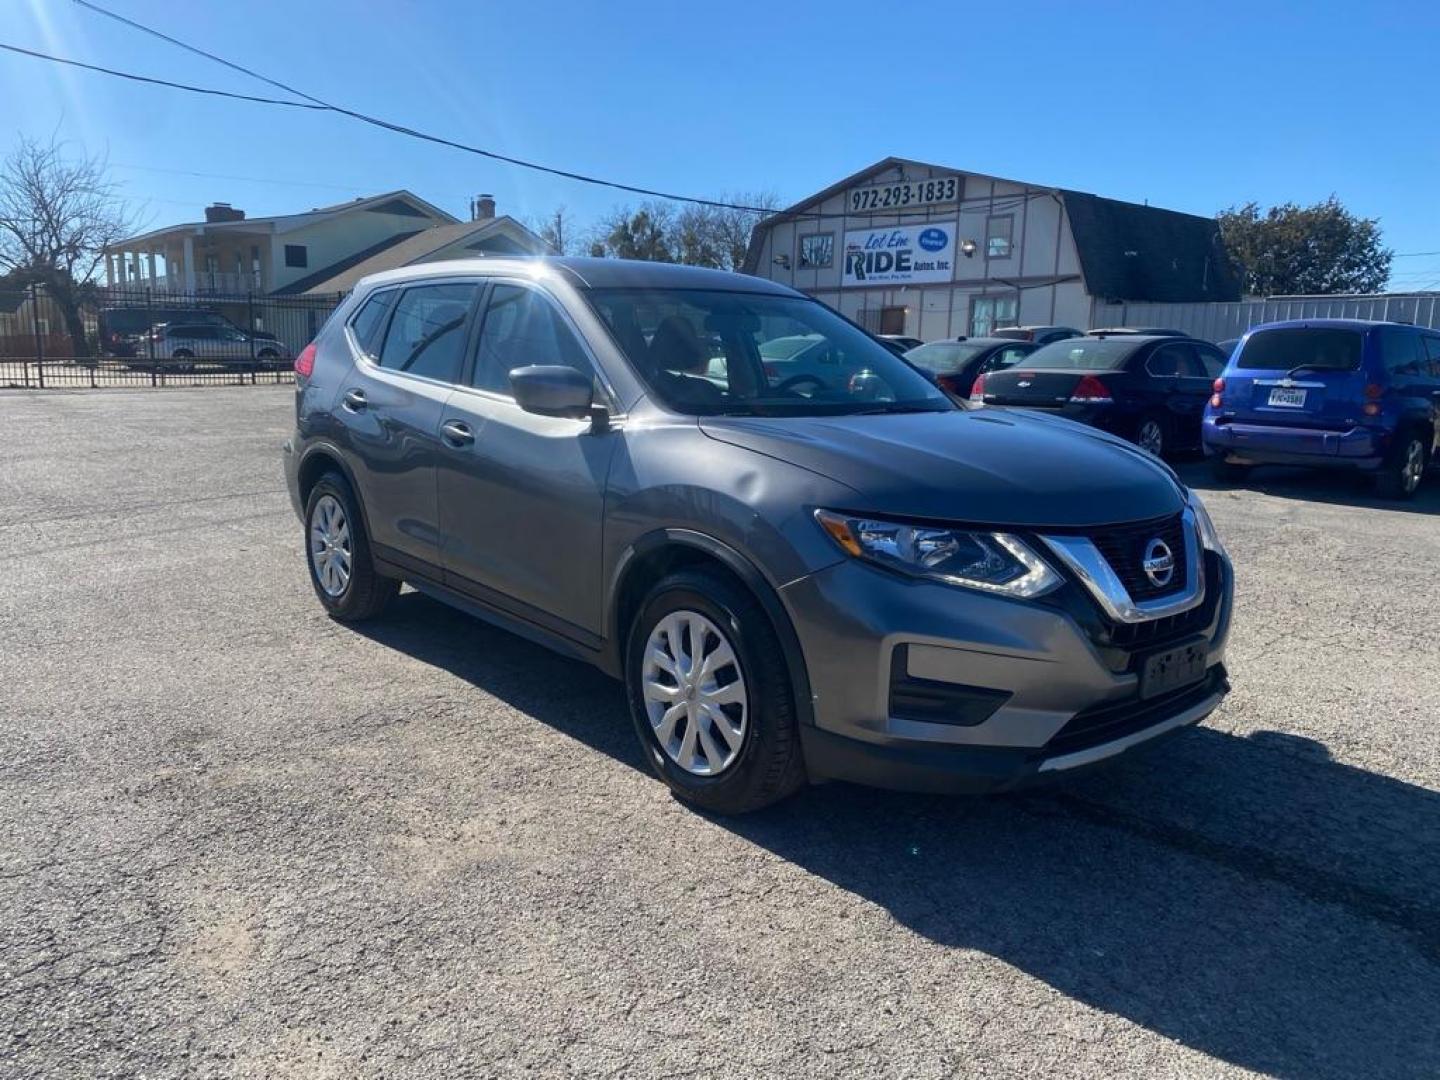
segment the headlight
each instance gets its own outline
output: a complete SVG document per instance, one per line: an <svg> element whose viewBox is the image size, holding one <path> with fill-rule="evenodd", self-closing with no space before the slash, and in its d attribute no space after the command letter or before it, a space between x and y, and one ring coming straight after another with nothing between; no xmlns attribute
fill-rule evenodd
<svg viewBox="0 0 1440 1080"><path fill-rule="evenodd" d="M1062 578L1018 538L1008 533L959 530L942 526L904 524L880 519L854 517L819 509L814 514L821 527L847 554L902 572L951 584L1018 598L1037 597L1061 585Z"/></svg>
<svg viewBox="0 0 1440 1080"><path fill-rule="evenodd" d="M1223 555L1227 553L1212 520L1199 496L1193 490L1189 495L1189 502L1195 516L1202 545L1206 549Z"/></svg>

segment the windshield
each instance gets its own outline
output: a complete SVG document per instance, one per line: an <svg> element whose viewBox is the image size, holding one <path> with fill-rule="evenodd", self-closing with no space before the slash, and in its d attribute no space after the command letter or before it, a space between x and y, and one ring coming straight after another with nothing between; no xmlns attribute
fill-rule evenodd
<svg viewBox="0 0 1440 1080"><path fill-rule="evenodd" d="M660 289L594 289L585 294L649 389L668 408L692 415L815 416L873 412L952 411L956 406L921 374L855 326L817 302L803 298L753 293L664 288Z"/></svg>
<svg viewBox="0 0 1440 1080"><path fill-rule="evenodd" d="M1068 339L1043 346L1025 359L1024 364L1025 368L1048 369L1103 370L1119 369L1138 346L1133 340L1108 340Z"/></svg>
<svg viewBox="0 0 1440 1080"><path fill-rule="evenodd" d="M1353 371L1360 367L1362 336L1358 331L1344 329L1296 327L1257 331L1248 336L1235 364L1240 369L1279 370L1288 371L1296 369Z"/></svg>
<svg viewBox="0 0 1440 1080"><path fill-rule="evenodd" d="M905 355L905 359L917 367L936 375L948 374L959 370L990 346L972 344L936 342L919 346L908 351Z"/></svg>

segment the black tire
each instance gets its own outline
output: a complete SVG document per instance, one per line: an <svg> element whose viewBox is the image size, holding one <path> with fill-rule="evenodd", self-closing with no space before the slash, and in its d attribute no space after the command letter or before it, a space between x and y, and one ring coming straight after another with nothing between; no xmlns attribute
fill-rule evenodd
<svg viewBox="0 0 1440 1080"><path fill-rule="evenodd" d="M1134 439L1136 445L1151 452L1158 458L1163 459L1171 448L1171 433L1165 418L1156 414L1147 414L1142 416L1136 424ZM1153 449L1147 443L1153 429L1156 444Z"/></svg>
<svg viewBox="0 0 1440 1080"><path fill-rule="evenodd" d="M363 519L356 499L346 479L337 472L327 472L313 486L306 500L304 535L307 567L315 593L326 610L334 618L343 622L358 622L379 616L399 589L399 581L381 575L375 570ZM349 547L348 558L349 570L348 579L337 593L322 583L312 533L318 508L328 498L339 504L347 528Z"/></svg>
<svg viewBox="0 0 1440 1080"><path fill-rule="evenodd" d="M1423 483L1424 473L1430 463L1432 436L1422 429L1409 429L1400 434L1385 461L1375 475L1376 489L1382 497L1401 500L1412 499ZM1417 453L1419 462L1419 475L1413 472Z"/></svg>
<svg viewBox="0 0 1440 1080"><path fill-rule="evenodd" d="M647 761L678 798L699 808L721 814L738 814L753 811L782 800L804 785L806 779L790 676L780 643L770 619L756 598L732 579L704 569L679 571L662 579L642 602L628 632L625 656L625 680L632 718ZM679 611L697 612L723 631L736 655L745 687L745 724L735 759L712 776L701 776L680 766L663 748L649 719L642 680L647 644L662 618Z"/></svg>
<svg viewBox="0 0 1440 1080"><path fill-rule="evenodd" d="M1229 462L1222 455L1211 458L1212 475L1217 482L1230 485L1243 483L1249 476L1250 466Z"/></svg>

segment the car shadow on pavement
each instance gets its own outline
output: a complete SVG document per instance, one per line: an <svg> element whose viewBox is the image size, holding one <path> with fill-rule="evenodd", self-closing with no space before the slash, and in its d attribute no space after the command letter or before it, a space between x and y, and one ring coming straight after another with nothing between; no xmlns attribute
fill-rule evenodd
<svg viewBox="0 0 1440 1080"><path fill-rule="evenodd" d="M1281 498L1369 509L1440 515L1440 468L1432 467L1415 496L1409 500L1383 498L1375 490L1369 476L1345 472L1271 466L1258 467L1244 480L1235 484L1224 484L1214 479L1206 463L1179 464L1175 469L1185 483L1205 493L1213 491L1249 490Z"/></svg>
<svg viewBox="0 0 1440 1080"><path fill-rule="evenodd" d="M1288 1077L1430 1076L1440 1054L1440 793L1334 762L1321 744L1271 731L1241 737L1203 726L1063 786L996 798L942 798L826 784L756 815L711 821L888 913L897 923L954 952L955 993L961 993L975 952L997 958L1078 1001L1235 1065ZM391 618L364 629L373 639L452 672L537 720L633 768L644 770L619 685L600 674L416 595L405 595ZM966 1009L964 999L936 992L935 1008ZM1104 1020L1098 1038L1124 1037L1116 1025Z"/></svg>

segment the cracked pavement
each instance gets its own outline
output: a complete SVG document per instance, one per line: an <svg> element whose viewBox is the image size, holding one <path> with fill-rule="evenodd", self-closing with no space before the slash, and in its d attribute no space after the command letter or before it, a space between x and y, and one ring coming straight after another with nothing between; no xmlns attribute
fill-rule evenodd
<svg viewBox="0 0 1440 1080"><path fill-rule="evenodd" d="M1254 488L1205 492L1238 566L1237 619L1229 657L1236 691L1206 724L1103 772L1039 793L995 799L937 799L830 785L744 820L712 820L682 808L643 770L618 686L599 674L407 592L386 622L358 631L328 621L311 594L276 452L292 421L286 388L0 394L0 1076L10 1077L947 1076L1435 1076L1440 1043L1440 476L1408 507L1378 502L1346 478L1261 473Z"/></svg>

